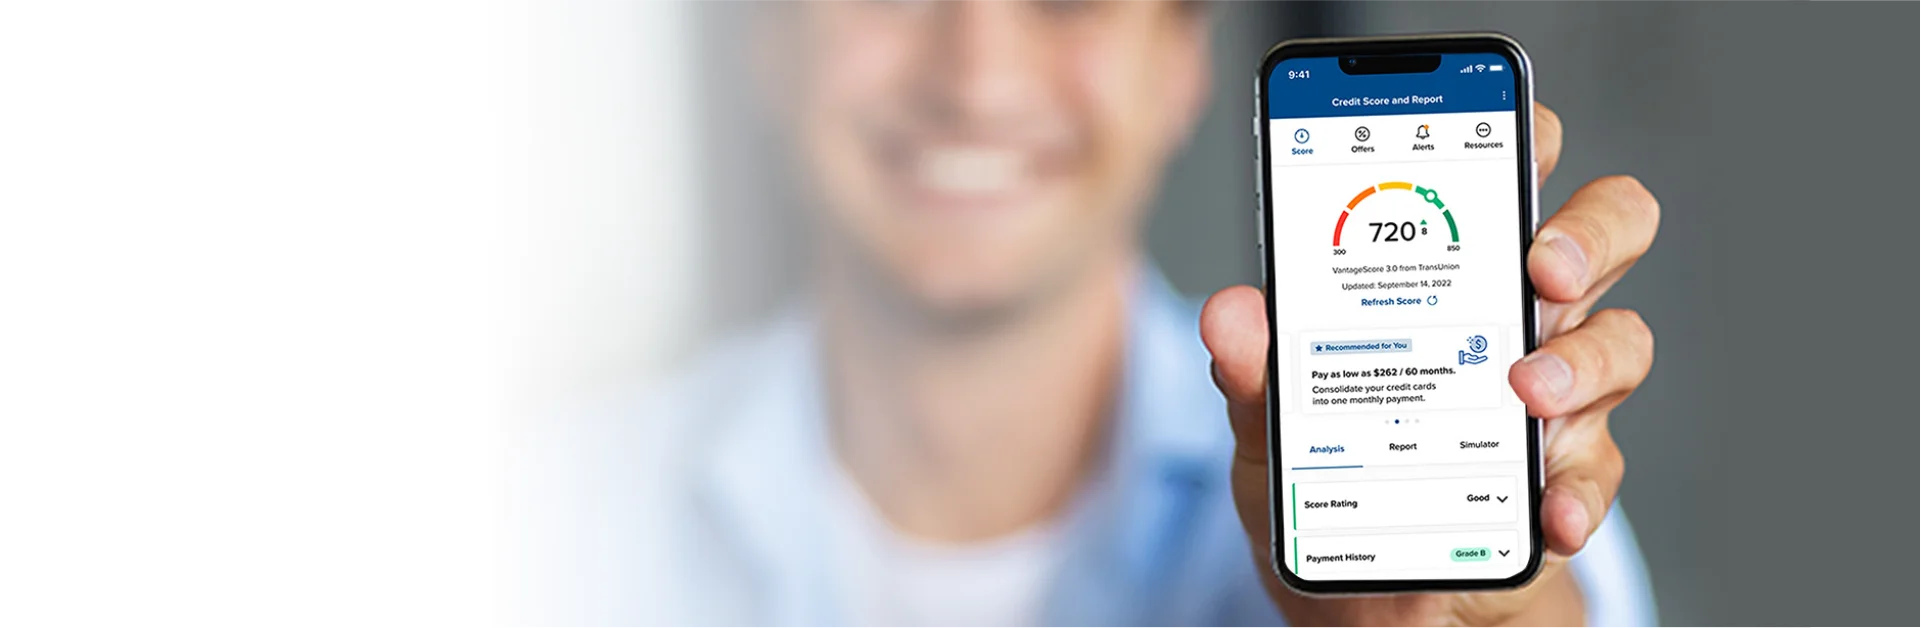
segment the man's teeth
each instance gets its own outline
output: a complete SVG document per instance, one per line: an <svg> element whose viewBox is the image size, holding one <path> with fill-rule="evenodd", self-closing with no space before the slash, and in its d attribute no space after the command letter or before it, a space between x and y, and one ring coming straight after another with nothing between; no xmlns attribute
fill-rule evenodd
<svg viewBox="0 0 1921 628"><path fill-rule="evenodd" d="M990 194L1010 191L1019 183L1025 172L1026 163L1019 151L1000 149L965 148L934 148L919 150L914 165L915 176L919 185L937 193L958 194Z"/></svg>

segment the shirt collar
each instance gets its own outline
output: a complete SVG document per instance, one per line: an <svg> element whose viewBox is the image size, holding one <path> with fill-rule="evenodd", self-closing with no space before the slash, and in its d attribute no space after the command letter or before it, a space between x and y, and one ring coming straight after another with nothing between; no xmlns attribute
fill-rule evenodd
<svg viewBox="0 0 1921 628"><path fill-rule="evenodd" d="M1195 532L1195 516L1209 496L1222 495L1233 444L1224 411L1207 412L1211 402L1224 409L1208 375L1209 358L1198 336L1198 309L1180 296L1157 270L1145 266L1133 287L1121 398L1108 463L1079 526L1081 543L1071 557L1050 608L1052 623L1134 623L1150 617L1166 578L1180 577L1177 564Z"/></svg>
<svg viewBox="0 0 1921 628"><path fill-rule="evenodd" d="M1233 442L1223 413L1197 412L1197 400L1221 400L1208 375L1210 359L1198 333L1199 308L1178 294L1156 268L1146 266L1136 281L1130 307L1130 326L1118 432L1122 438L1116 443L1121 458L1161 468L1197 465L1207 467L1220 466L1222 452L1232 452Z"/></svg>
<svg viewBox="0 0 1921 628"><path fill-rule="evenodd" d="M1078 544L1067 568L1088 577L1064 578L1058 597L1081 598L1072 589L1083 589L1095 599L1115 600L1114 591L1139 589L1170 560L1171 543L1183 533L1190 500L1209 493L1209 484L1226 481L1225 463L1233 445L1223 412L1197 412L1197 399L1219 400L1207 375L1208 358L1197 332L1198 309L1180 297L1157 270L1143 263L1131 288L1121 397L1106 466L1083 501L1088 506L1071 521ZM782 623L833 623L834 598L819 540L825 538L822 518L814 509L834 473L826 430L817 329L806 308L796 308L746 343L747 349L730 362L729 380L756 382L757 389L717 421L705 475L705 495L726 531L720 538L740 540L746 570L763 579L756 593L768 602L769 620ZM1127 612L1121 603L1110 612Z"/></svg>
<svg viewBox="0 0 1921 628"><path fill-rule="evenodd" d="M832 590L822 576L827 557L818 554L825 531L811 496L825 495L830 488L831 452L824 427L817 340L812 321L801 308L791 308L777 322L745 341L742 351L723 361L724 379L733 382L753 382L752 386L731 389L746 399L717 400L716 406L731 408L712 418L714 439L705 461L703 490L694 497L709 505L720 543L738 543L737 552L714 552L712 560L740 559L737 571L750 599L763 605L764 623L833 625Z"/></svg>

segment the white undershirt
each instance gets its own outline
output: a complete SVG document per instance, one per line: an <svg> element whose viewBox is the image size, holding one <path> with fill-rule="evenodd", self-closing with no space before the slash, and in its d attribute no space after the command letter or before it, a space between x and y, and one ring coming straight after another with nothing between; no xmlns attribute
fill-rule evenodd
<svg viewBox="0 0 1921 628"><path fill-rule="evenodd" d="M842 584L842 605L850 625L877 626L912 626L945 625L992 626L1033 625L1040 624L1051 585L1065 555L1066 543L1061 518L1005 536L985 541L955 544L906 537L890 526L845 472L838 472L828 505L833 550Z"/></svg>

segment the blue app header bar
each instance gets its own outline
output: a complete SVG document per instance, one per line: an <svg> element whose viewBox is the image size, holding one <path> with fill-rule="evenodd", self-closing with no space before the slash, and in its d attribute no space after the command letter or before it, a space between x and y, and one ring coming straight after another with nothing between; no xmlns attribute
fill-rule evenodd
<svg viewBox="0 0 1921 628"><path fill-rule="evenodd" d="M1269 118L1315 118L1348 116L1505 111L1515 110L1517 72L1503 55L1493 53L1444 54L1438 68L1431 73L1350 75L1340 70L1338 57L1292 58L1277 64L1268 78L1268 106Z"/></svg>

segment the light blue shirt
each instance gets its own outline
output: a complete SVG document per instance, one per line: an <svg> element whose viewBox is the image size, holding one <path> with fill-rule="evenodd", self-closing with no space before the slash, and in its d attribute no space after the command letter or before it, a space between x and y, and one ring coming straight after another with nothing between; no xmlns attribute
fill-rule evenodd
<svg viewBox="0 0 1921 628"><path fill-rule="evenodd" d="M624 623L838 625L847 619L835 556L826 542L824 506L837 470L829 456L815 329L804 314L795 313L753 334L728 342L665 387L589 409L554 441L534 444L521 510L530 514L522 532L539 538L515 568L529 583L522 618L537 623ZM1279 625L1285 622L1266 595L1231 497L1228 470L1234 445L1222 398L1209 379L1209 357L1197 335L1198 310L1150 270L1136 284L1131 300L1122 394L1106 465L1087 486L1067 522L1068 555L1046 598L1044 623L1060 625ZM1634 537L1618 504L1572 565L1586 599L1588 621L1596 625L1652 625L1654 605Z"/></svg>

